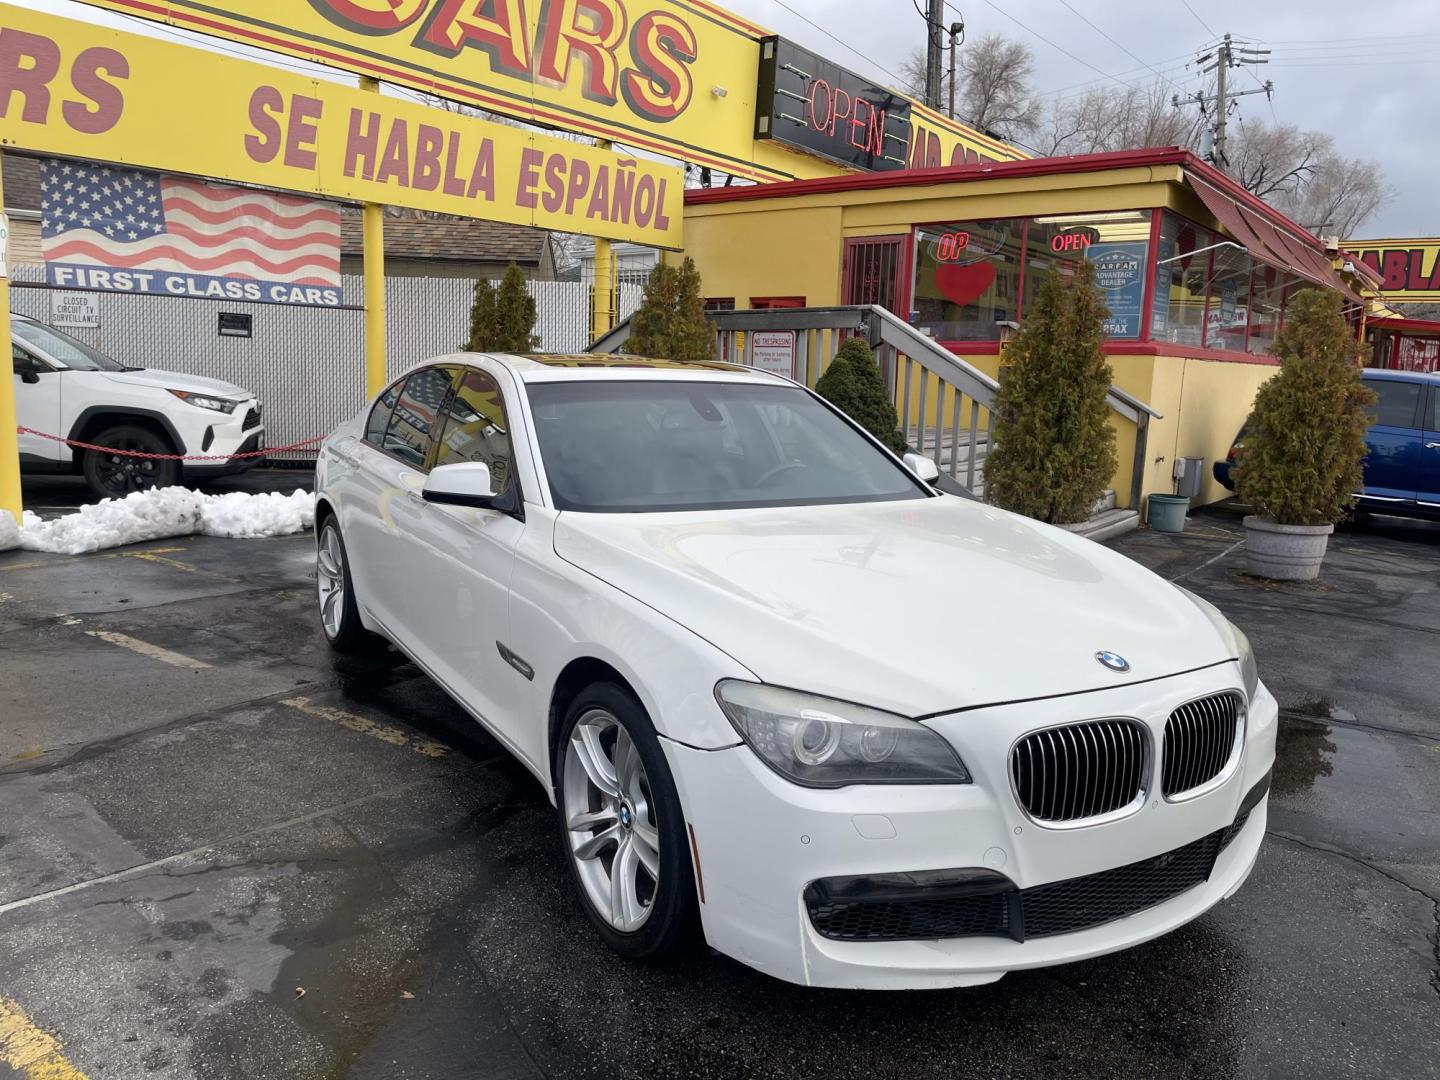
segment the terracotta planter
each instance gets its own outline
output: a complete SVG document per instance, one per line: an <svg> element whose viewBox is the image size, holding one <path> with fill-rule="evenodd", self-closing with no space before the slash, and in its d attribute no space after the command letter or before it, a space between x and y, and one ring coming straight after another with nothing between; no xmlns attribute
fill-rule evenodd
<svg viewBox="0 0 1440 1080"><path fill-rule="evenodd" d="M1251 575L1277 580L1312 580L1317 577L1334 525L1330 524L1318 526L1288 525L1255 515L1245 516L1247 568Z"/></svg>

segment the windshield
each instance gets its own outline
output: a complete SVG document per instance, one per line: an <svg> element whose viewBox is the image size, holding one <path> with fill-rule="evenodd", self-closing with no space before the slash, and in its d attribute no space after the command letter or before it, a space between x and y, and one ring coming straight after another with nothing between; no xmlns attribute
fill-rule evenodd
<svg viewBox="0 0 1440 1080"><path fill-rule="evenodd" d="M566 381L530 384L528 390L540 448L556 505L561 511L630 512L781 506L926 498L928 493L889 457L824 404L800 388L713 381Z"/></svg>
<svg viewBox="0 0 1440 1080"><path fill-rule="evenodd" d="M19 342L35 347L54 360L72 369L91 371L124 371L122 365L91 347L52 328L39 323L18 319L12 319L12 333Z"/></svg>

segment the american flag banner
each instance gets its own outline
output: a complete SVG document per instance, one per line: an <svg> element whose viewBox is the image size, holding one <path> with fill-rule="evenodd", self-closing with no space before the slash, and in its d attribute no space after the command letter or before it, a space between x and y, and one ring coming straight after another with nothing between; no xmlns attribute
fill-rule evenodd
<svg viewBox="0 0 1440 1080"><path fill-rule="evenodd" d="M340 218L338 205L306 198L107 166L46 160L42 164L42 251L50 284L62 287L287 304L337 306L343 302L340 275Z"/></svg>

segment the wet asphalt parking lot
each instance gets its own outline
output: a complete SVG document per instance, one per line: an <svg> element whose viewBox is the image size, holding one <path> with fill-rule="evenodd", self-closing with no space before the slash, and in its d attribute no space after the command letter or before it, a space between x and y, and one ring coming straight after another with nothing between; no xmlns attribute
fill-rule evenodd
<svg viewBox="0 0 1440 1080"><path fill-rule="evenodd" d="M1128 952L965 990L893 994L816 991L783 985L715 955L664 968L632 967L607 952L580 914L564 865L553 813L537 783L400 657L347 665L329 655L314 614L312 536L245 541L189 537L80 557L0 553L0 1078L417 1077L1440 1076L1440 526L1387 521L1337 534L1318 585L1267 585L1243 577L1238 512L1197 513L1184 536L1132 532L1113 546L1215 602L1252 637L1262 674L1284 707L1267 842L1249 883L1233 898L1178 932ZM86 499L79 484L52 480L26 485L27 502L57 511ZM288 490L308 475L254 472L231 486Z"/></svg>

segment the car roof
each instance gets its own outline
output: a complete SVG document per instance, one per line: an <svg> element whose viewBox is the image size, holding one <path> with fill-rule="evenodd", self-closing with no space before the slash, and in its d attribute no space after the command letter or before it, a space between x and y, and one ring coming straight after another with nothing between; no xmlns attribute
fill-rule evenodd
<svg viewBox="0 0 1440 1080"><path fill-rule="evenodd" d="M1365 368L1362 376L1367 379L1378 379L1384 381L1395 381L1420 382L1435 385L1440 385L1440 372L1420 372L1395 369Z"/></svg>
<svg viewBox="0 0 1440 1080"><path fill-rule="evenodd" d="M636 380L719 381L784 385L789 381L781 377L752 367L722 362L677 361L619 354L518 354L461 352L432 359L428 363L472 363L479 359L488 359L509 368L521 381L528 383L565 381Z"/></svg>

